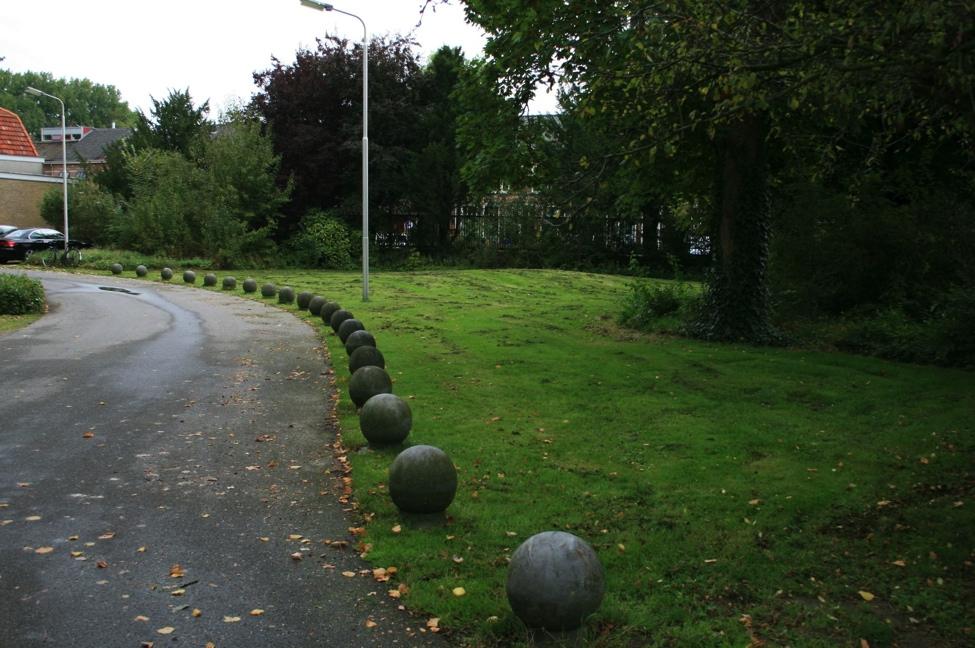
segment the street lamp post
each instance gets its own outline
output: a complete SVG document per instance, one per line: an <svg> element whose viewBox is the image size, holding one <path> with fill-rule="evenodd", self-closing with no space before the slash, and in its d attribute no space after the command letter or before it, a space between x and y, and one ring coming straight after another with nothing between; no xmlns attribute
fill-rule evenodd
<svg viewBox="0 0 975 648"><path fill-rule="evenodd" d="M361 23L363 30L362 50L363 66L363 124L362 147L362 290L362 301L369 301L369 182L368 167L369 163L368 140L368 34L364 20L358 15L335 8L332 4L315 0L300 0L301 5L321 11L334 11L355 18Z"/></svg>
<svg viewBox="0 0 975 648"><path fill-rule="evenodd" d="M62 152L63 197L63 223L65 240L64 245L65 252L68 252L69 230L68 197L68 177L66 155L66 137L65 104L61 99L55 96L32 87L26 87L26 93L36 96L42 96L57 100L61 105L61 130Z"/></svg>

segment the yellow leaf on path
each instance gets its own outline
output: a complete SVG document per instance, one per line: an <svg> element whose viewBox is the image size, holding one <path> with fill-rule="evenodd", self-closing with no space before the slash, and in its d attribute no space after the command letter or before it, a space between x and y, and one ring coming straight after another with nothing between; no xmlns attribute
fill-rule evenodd
<svg viewBox="0 0 975 648"><path fill-rule="evenodd" d="M289 540L294 541L300 540L304 537L300 534L290 534L288 537Z"/></svg>
<svg viewBox="0 0 975 648"><path fill-rule="evenodd" d="M867 602L871 601L875 599L875 595L867 591L862 591L862 590L858 592L861 597Z"/></svg>
<svg viewBox="0 0 975 648"><path fill-rule="evenodd" d="M388 595L392 598L393 598L397 599L401 597L401 593L398 589L394 589L392 590L388 590Z"/></svg>
<svg viewBox="0 0 975 648"><path fill-rule="evenodd" d="M378 624L374 621L368 618L365 622L365 627L368 628L373 628L377 626Z"/></svg>
<svg viewBox="0 0 975 648"><path fill-rule="evenodd" d="M34 554L45 555L54 552L54 548L49 546L41 547L34 550Z"/></svg>
<svg viewBox="0 0 975 648"><path fill-rule="evenodd" d="M145 553L147 549L147 547L145 546L141 546L137 549L137 553Z"/></svg>
<svg viewBox="0 0 975 648"><path fill-rule="evenodd" d="M172 590L171 595L175 597L182 596L186 591L185 589L179 588L179 589Z"/></svg>
<svg viewBox="0 0 975 648"><path fill-rule="evenodd" d="M191 614L194 618L198 618L202 616L202 612L199 608L194 608L191 613Z"/></svg>
<svg viewBox="0 0 975 648"><path fill-rule="evenodd" d="M76 558L83 556L84 552L80 551L71 551L70 554L71 557Z"/></svg>
<svg viewBox="0 0 975 648"><path fill-rule="evenodd" d="M303 555L299 552L293 552L290 556L293 560L297 561L301 561L303 559Z"/></svg>
<svg viewBox="0 0 975 648"><path fill-rule="evenodd" d="M175 631L175 627L167 626L157 629L157 633L163 635L167 635L171 634Z"/></svg>
<svg viewBox="0 0 975 648"><path fill-rule="evenodd" d="M185 571L180 564L174 564L170 567L169 576L172 578L180 578L185 575Z"/></svg>
<svg viewBox="0 0 975 648"><path fill-rule="evenodd" d="M466 594L466 590L462 587L455 587L452 591L453 595L457 597L461 597L465 595Z"/></svg>
<svg viewBox="0 0 975 648"><path fill-rule="evenodd" d="M235 623L240 621L242 617L236 616L224 616L222 620L226 623Z"/></svg>
<svg viewBox="0 0 975 648"><path fill-rule="evenodd" d="M95 434L91 431L87 431L83 433L83 438L88 439L93 438Z"/></svg>
<svg viewBox="0 0 975 648"><path fill-rule="evenodd" d="M97 537L100 540L109 540L114 538L115 536L115 532L108 531Z"/></svg>
<svg viewBox="0 0 975 648"><path fill-rule="evenodd" d="M32 515L25 518L25 521L38 521L42 519L41 516L36 515Z"/></svg>
<svg viewBox="0 0 975 648"><path fill-rule="evenodd" d="M254 608L256 609L253 609L249 612L250 616L259 616L263 615L265 611L262 609Z"/></svg>
<svg viewBox="0 0 975 648"><path fill-rule="evenodd" d="M348 577L350 578L355 577L356 573L352 571L343 571L342 574L343 576Z"/></svg>
<svg viewBox="0 0 975 648"><path fill-rule="evenodd" d="M268 537L258 537L259 541L266 543L269 542L270 538Z"/></svg>
<svg viewBox="0 0 975 648"><path fill-rule="evenodd" d="M143 615L139 615L134 618L134 621L141 622L145 622L149 621L149 617Z"/></svg>

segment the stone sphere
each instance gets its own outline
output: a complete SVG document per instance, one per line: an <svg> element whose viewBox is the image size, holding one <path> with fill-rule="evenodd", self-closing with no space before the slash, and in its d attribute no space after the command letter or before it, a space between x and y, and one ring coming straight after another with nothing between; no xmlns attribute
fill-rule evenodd
<svg viewBox="0 0 975 648"><path fill-rule="evenodd" d="M251 278L246 278L243 283L243 291L246 293L252 293L256 292L257 288L257 281Z"/></svg>
<svg viewBox="0 0 975 648"><path fill-rule="evenodd" d="M355 331L364 330L364 324L359 320L354 318L350 318L342 321L336 332L343 344L346 343L347 339L351 333Z"/></svg>
<svg viewBox="0 0 975 648"><path fill-rule="evenodd" d="M344 309L339 309L334 312L330 318L329 323L333 331L337 332L343 322L354 317L352 313Z"/></svg>
<svg viewBox="0 0 975 648"><path fill-rule="evenodd" d="M341 309L341 306L336 302L330 302L325 303L321 308L320 313L321 318L326 325L330 325L332 315L337 311Z"/></svg>
<svg viewBox="0 0 975 648"><path fill-rule="evenodd" d="M195 283L196 277L196 273L190 270L186 270L183 274L183 279L185 283Z"/></svg>
<svg viewBox="0 0 975 648"><path fill-rule="evenodd" d="M361 346L352 351L349 357L349 369L350 373L355 373L355 371L365 366L374 366L385 369L385 362L383 354L374 346Z"/></svg>
<svg viewBox="0 0 975 648"><path fill-rule="evenodd" d="M601 603L605 588L603 568L595 552L589 544L575 535L559 531L547 531L532 536L519 546L512 556L508 569L506 589L510 606L516 615L529 627L558 631L572 630L582 625L587 617L597 610Z"/></svg>
<svg viewBox="0 0 975 648"><path fill-rule="evenodd" d="M363 330L352 331L346 339L345 344L346 353L351 356L354 351L360 347L365 346L369 346L376 347L376 342L375 338L369 331Z"/></svg>
<svg viewBox="0 0 975 648"><path fill-rule="evenodd" d="M310 292L304 291L299 293L296 298L296 304L298 309L303 310L307 309L310 301L314 295Z"/></svg>
<svg viewBox="0 0 975 648"><path fill-rule="evenodd" d="M207 273L204 277L204 286L212 287L217 285L217 276L212 273Z"/></svg>
<svg viewBox="0 0 975 648"><path fill-rule="evenodd" d="M229 276L224 278L222 282L222 286L223 290L234 290L236 287L236 281L235 277Z"/></svg>
<svg viewBox="0 0 975 648"><path fill-rule="evenodd" d="M448 455L438 448L427 445L417 445L406 449L395 458L389 469L388 489L394 504L402 511L412 513L436 513L444 511L454 499L457 486L457 477L456 470Z"/></svg>
<svg viewBox="0 0 975 648"><path fill-rule="evenodd" d="M278 302L281 304L290 304L294 302L295 297L294 290L289 287L282 287L278 293Z"/></svg>
<svg viewBox="0 0 975 648"><path fill-rule="evenodd" d="M136 275L139 277L144 277L148 274L148 270L146 266L139 264L135 269Z"/></svg>
<svg viewBox="0 0 975 648"><path fill-rule="evenodd" d="M355 371L352 375L349 382L349 395L356 407L362 407L367 400L376 394L392 392L392 382L390 377L384 369L374 366L364 366Z"/></svg>
<svg viewBox="0 0 975 648"><path fill-rule="evenodd" d="M161 278L166 281L170 280L173 276L173 272L170 268L166 267L161 270Z"/></svg>
<svg viewBox="0 0 975 648"><path fill-rule="evenodd" d="M320 315L321 308L325 304L327 300L323 297L318 295L314 295L310 300L307 307L309 312L313 315Z"/></svg>
<svg viewBox="0 0 975 648"><path fill-rule="evenodd" d="M118 263L114 263L109 267L113 275L118 275L123 272L123 268L122 264Z"/></svg>
<svg viewBox="0 0 975 648"><path fill-rule="evenodd" d="M261 293L262 297L268 298L273 297L277 294L277 287L273 284L269 283L265 284L261 287Z"/></svg>
<svg viewBox="0 0 975 648"><path fill-rule="evenodd" d="M380 445L399 444L408 436L412 426L412 415L408 404L401 398L393 394L383 393L371 397L362 407L359 418L360 430L370 444Z"/></svg>

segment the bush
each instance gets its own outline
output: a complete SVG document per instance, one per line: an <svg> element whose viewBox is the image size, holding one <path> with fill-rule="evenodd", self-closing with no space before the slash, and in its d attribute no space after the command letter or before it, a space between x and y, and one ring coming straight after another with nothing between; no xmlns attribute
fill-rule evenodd
<svg viewBox="0 0 975 648"><path fill-rule="evenodd" d="M319 267L333 269L350 269L353 265L353 251L356 241L355 235L345 223L333 213L315 209L309 211L302 220L301 231L290 240L290 261L295 265L307 267Z"/></svg>
<svg viewBox="0 0 975 648"><path fill-rule="evenodd" d="M686 282L680 281L667 282L639 280L630 283L630 293L625 299L619 319L620 324L637 329L676 332L682 329L684 324L694 311L699 301L699 295Z"/></svg>
<svg viewBox="0 0 975 648"><path fill-rule="evenodd" d="M9 315L21 315L31 313L37 313L42 311L45 303L45 295L41 282L23 275L0 274L0 314Z"/></svg>
<svg viewBox="0 0 975 648"><path fill-rule="evenodd" d="M104 245L113 242L114 228L121 214L121 208L115 197L109 192L90 180L83 180L69 185L69 234L71 239L85 241L98 245ZM50 189L43 197L41 208L41 214L46 223L58 230L63 229L63 188Z"/></svg>

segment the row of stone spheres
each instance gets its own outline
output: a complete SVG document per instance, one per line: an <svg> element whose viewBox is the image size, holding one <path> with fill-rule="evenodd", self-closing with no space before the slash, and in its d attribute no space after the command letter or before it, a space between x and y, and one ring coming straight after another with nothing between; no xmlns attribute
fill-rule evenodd
<svg viewBox="0 0 975 648"><path fill-rule="evenodd" d="M599 608L605 592L605 574L597 555L590 545L578 536L563 531L546 531L531 536L514 551L509 564L506 583L506 594L513 612L529 627L561 632L577 629ZM406 401L393 394L392 381L385 368L385 358L377 346L376 339L354 315L335 302L309 292L294 293L293 288L266 283L259 289L263 298L277 297L280 304L292 304L320 318L338 337L348 354L349 395L359 413L360 430L371 447L398 445L404 442L412 429L412 412ZM401 512L416 514L442 514L454 500L457 487L457 473L453 462L443 450L429 445L414 445L400 452L389 467L388 491L393 502ZM257 281L248 278L241 283L244 293L257 293ZM222 290L236 290L237 279L227 275L221 283ZM215 287L219 281L215 274L204 275L203 286ZM196 284L196 272L186 269L182 280L188 284ZM161 280L170 281L174 275L171 268L162 268ZM138 277L148 276L147 266L139 265L134 270ZM118 275L123 272L122 264L111 265L112 274Z"/></svg>

